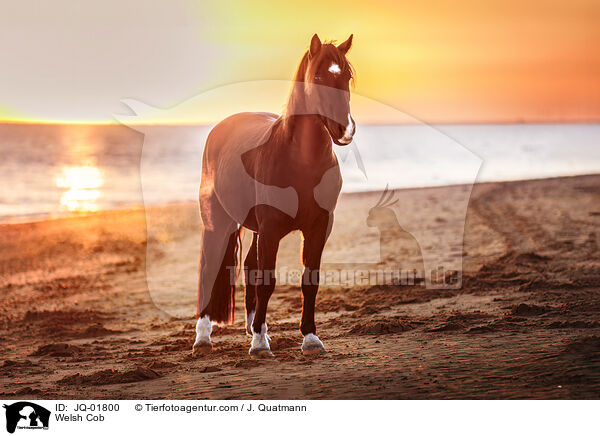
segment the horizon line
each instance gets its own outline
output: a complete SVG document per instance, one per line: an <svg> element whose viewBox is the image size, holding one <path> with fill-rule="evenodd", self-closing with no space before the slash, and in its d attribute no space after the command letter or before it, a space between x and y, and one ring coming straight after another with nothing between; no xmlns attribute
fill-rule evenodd
<svg viewBox="0 0 600 436"><path fill-rule="evenodd" d="M444 120L418 120L415 122L409 121L400 123L380 122L369 122L359 123L357 125L368 126L420 125L418 124L437 125L504 125L527 124L545 125L556 124L596 124L600 123L600 118L557 119L559 120L541 119L519 119L485 120L458 120L454 121ZM0 125L34 125L92 126L116 126L120 125L129 126L154 127L207 127L215 125L221 121L207 122L133 122L125 124L116 120L109 121L81 120L28 120L0 119Z"/></svg>

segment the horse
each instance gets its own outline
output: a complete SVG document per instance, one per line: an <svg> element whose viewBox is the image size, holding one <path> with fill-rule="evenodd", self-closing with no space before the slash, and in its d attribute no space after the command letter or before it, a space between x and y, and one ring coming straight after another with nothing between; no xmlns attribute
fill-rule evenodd
<svg viewBox="0 0 600 436"><path fill-rule="evenodd" d="M353 79L354 71L346 56L352 45L352 34L344 43L322 42L315 33L295 72L288 99L282 114L244 112L233 115L219 122L208 135L203 155L199 200L200 212L203 224L196 315L196 338L191 352L196 355L212 350L211 334L213 324L232 324L234 314L236 273L241 252L241 230L246 229L252 232L252 242L243 264L245 288L246 330L251 337L250 356L272 356L266 322L267 306L276 284L275 267L280 240L292 231L300 231L303 238L302 262L304 267L301 286L303 301L300 328L303 338L301 350L305 355L325 352L325 347L316 334L315 307L320 275L321 256L333 224L333 214L342 185L341 173L331 142L341 146L350 144L357 128L350 112L350 85Z"/></svg>

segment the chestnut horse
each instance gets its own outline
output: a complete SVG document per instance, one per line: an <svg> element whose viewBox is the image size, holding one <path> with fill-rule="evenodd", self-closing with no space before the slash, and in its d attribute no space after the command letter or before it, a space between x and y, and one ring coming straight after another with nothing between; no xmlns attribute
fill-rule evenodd
<svg viewBox="0 0 600 436"><path fill-rule="evenodd" d="M342 44L322 43L315 33L297 69L284 113L280 116L269 113L241 113L228 117L213 128L207 139L203 157L199 203L204 227L199 272L196 337L193 349L194 355L212 348L210 336L213 323L232 323L233 319L237 258L241 243L240 231L242 227L253 231L253 240L244 264L245 286L246 330L253 337L249 354L254 355L271 355L266 319L267 305L275 287L275 265L280 240L291 231L300 230L303 237L303 272L301 288L303 297L303 305L300 329L304 337L301 349L304 353L318 353L324 351L324 346L316 334L314 315L322 252L332 227L334 210L342 184L338 163L332 148L332 141L340 146L350 144L355 131L355 124L351 116L349 86L354 72L346 57L352 43L352 35Z"/></svg>

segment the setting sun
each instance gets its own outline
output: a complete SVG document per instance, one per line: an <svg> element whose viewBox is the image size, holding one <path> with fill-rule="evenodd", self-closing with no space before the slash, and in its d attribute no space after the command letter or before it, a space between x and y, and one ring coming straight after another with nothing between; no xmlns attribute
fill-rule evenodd
<svg viewBox="0 0 600 436"><path fill-rule="evenodd" d="M104 180L101 172L98 168L90 166L73 166L69 167L63 167L60 174L56 177L55 181L58 188L67 189L62 195L60 203L63 208L71 212L83 212L98 211L98 206L96 202L101 196L99 188L103 186Z"/></svg>

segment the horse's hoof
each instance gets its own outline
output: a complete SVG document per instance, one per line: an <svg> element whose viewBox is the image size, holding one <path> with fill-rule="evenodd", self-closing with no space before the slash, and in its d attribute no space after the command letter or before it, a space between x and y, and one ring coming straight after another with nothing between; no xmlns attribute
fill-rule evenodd
<svg viewBox="0 0 600 436"><path fill-rule="evenodd" d="M312 333L308 333L304 338L301 348L303 355L311 355L320 354L325 352L325 348L323 344L319 338Z"/></svg>
<svg viewBox="0 0 600 436"><path fill-rule="evenodd" d="M258 358L267 358L274 357L274 355L271 351L270 349L259 349L255 350L251 349L249 351L250 356Z"/></svg>
<svg viewBox="0 0 600 436"><path fill-rule="evenodd" d="M312 349L302 350L303 355L308 356L312 356L321 354L325 353L325 349L323 348L316 348Z"/></svg>
<svg viewBox="0 0 600 436"><path fill-rule="evenodd" d="M193 345L192 353L192 357L196 357L210 353L212 350L212 343L208 342L200 342Z"/></svg>

